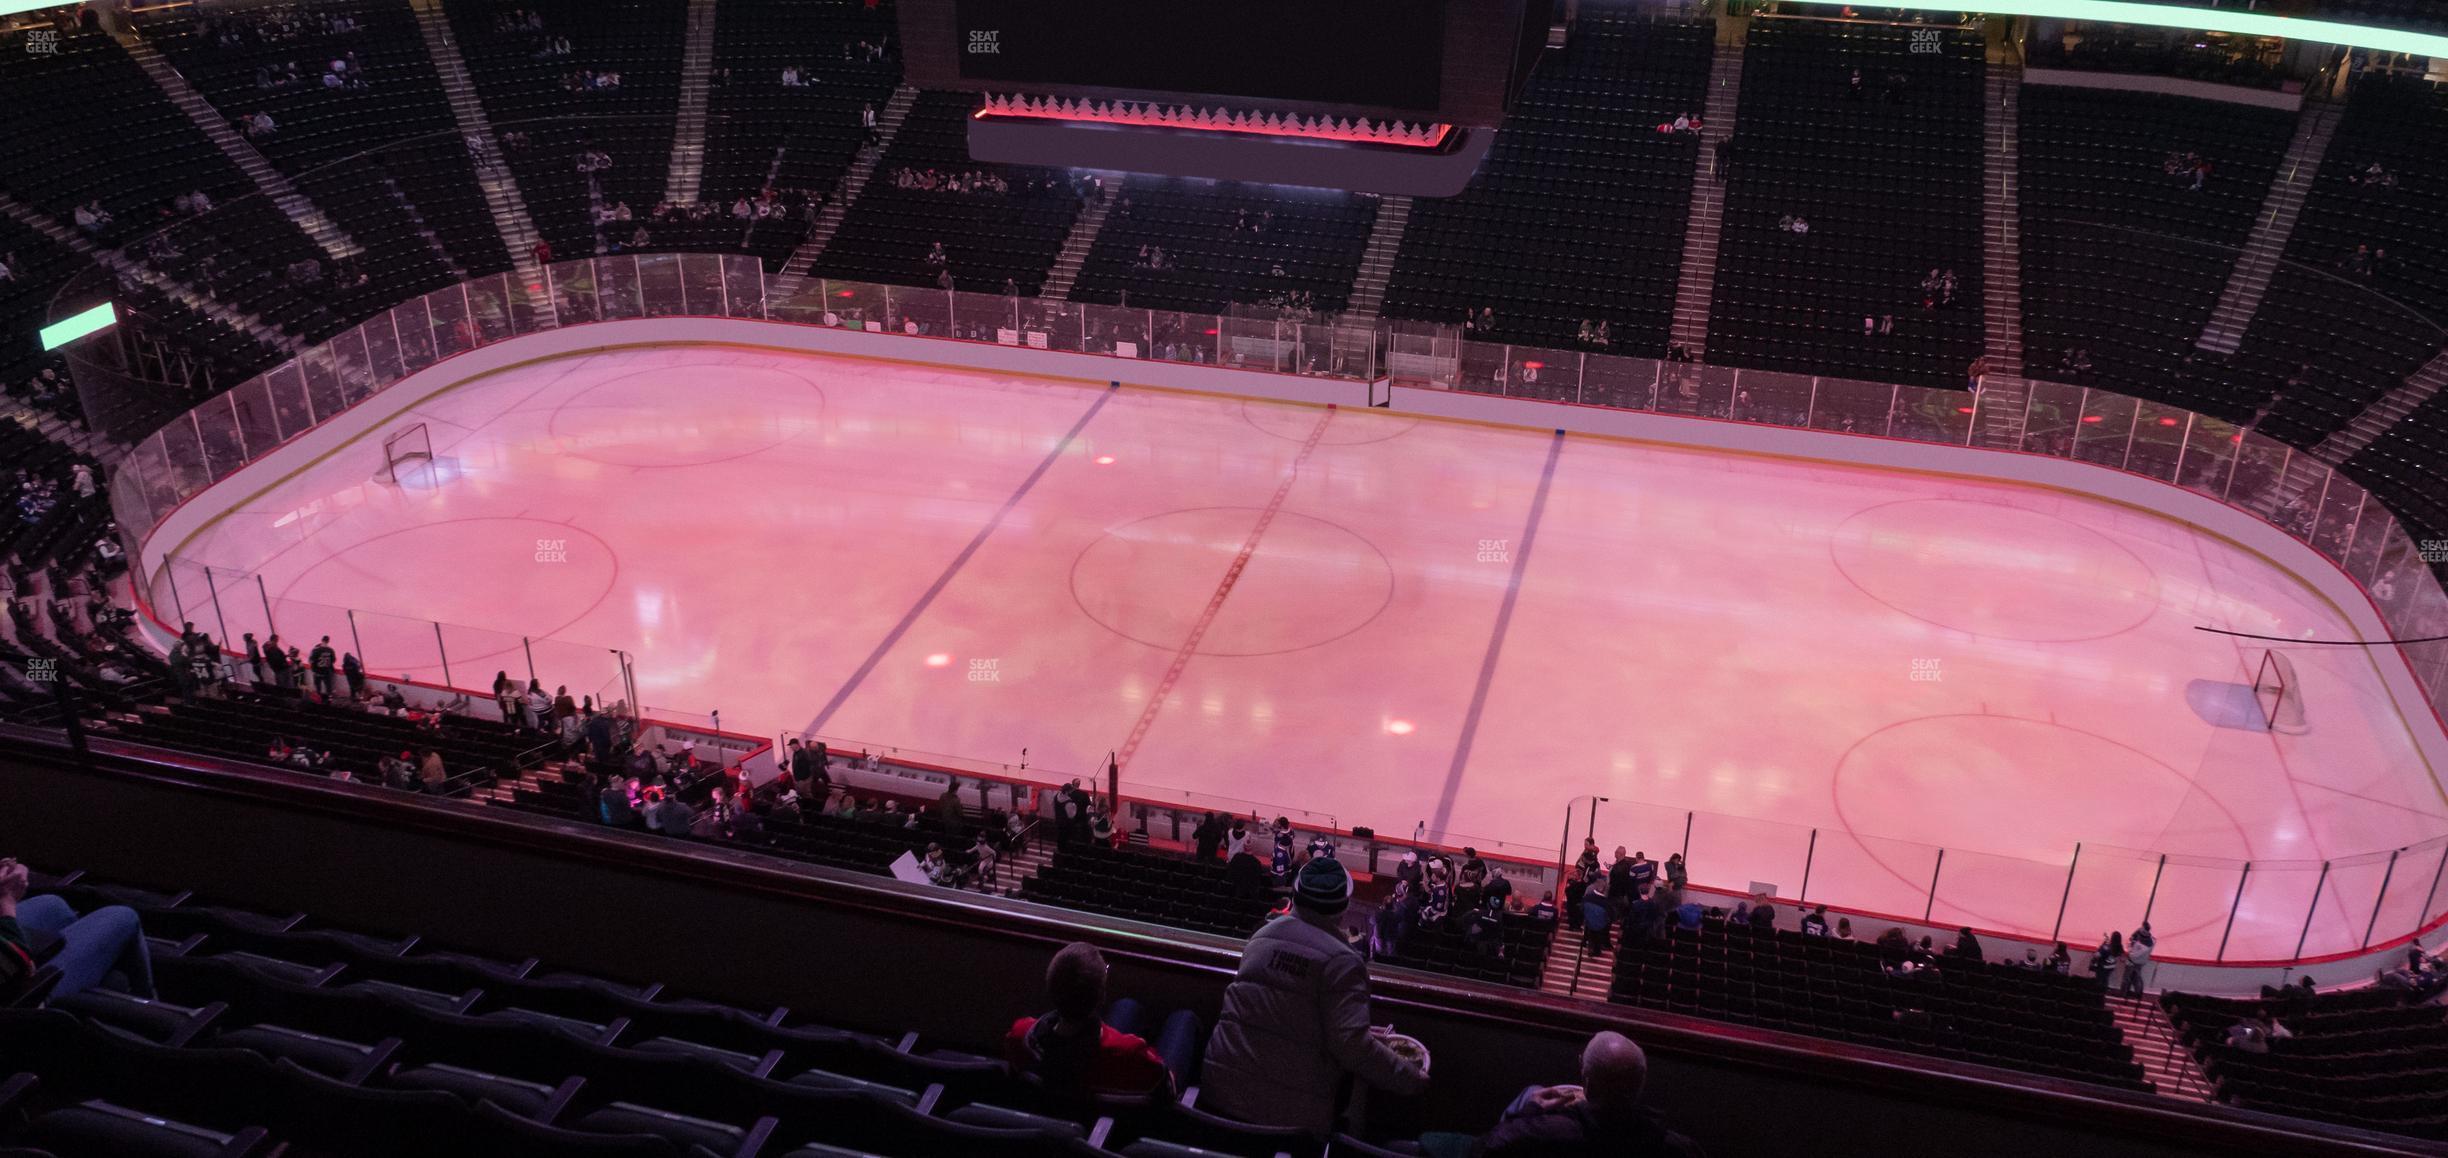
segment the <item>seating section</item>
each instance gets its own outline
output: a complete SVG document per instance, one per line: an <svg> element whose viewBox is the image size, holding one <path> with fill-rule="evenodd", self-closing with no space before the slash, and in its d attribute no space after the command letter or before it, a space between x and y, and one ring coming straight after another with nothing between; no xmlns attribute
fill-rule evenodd
<svg viewBox="0 0 2448 1158"><path fill-rule="evenodd" d="M470 275L497 273L510 267L413 14L404 0L340 0L332 4L252 6L241 13L199 16L191 7L150 8L137 15L138 27L227 118L270 115L277 131L251 137L252 143L370 253L359 262L386 292L367 311ZM326 73L342 83L324 84Z"/></svg>
<svg viewBox="0 0 2448 1158"><path fill-rule="evenodd" d="M89 231L98 243L123 246L168 225L165 245L137 245L133 255L237 308L312 339L338 331L344 321L324 304L329 279L307 279L294 272L310 260L319 269L328 257L293 224L255 194L254 186L164 95L123 49L99 32L77 31L60 35L56 54L28 54L21 43L0 44L12 63L0 76L0 106L13 111L0 128L0 188L67 223L79 207L97 202L112 216L108 224ZM202 191L218 208L207 229L176 210L177 197Z"/></svg>
<svg viewBox="0 0 2448 1158"><path fill-rule="evenodd" d="M1116 199L1079 274L1071 300L1111 305L1126 299L1132 307L1216 314L1233 305L1290 305L1334 314L1345 306L1375 219L1376 200L1349 193L1134 176L1107 193ZM1162 251L1162 268L1155 268L1149 255Z"/></svg>
<svg viewBox="0 0 2448 1158"><path fill-rule="evenodd" d="M1696 932L1671 926L1663 938L1629 941L1620 948L1610 997L1617 1002L2082 1081L2149 1090L2097 982L1988 962L1948 958L1913 976L1889 975L1876 945L1731 924L1711 914Z"/></svg>
<svg viewBox="0 0 2448 1158"><path fill-rule="evenodd" d="M1136 850L1120 850L1083 843L1064 846L1047 866L1023 882L1021 896L1034 901L1240 938L1254 932L1272 907L1273 893L1262 884L1237 886L1227 878L1225 865Z"/></svg>
<svg viewBox="0 0 2448 1158"><path fill-rule="evenodd" d="M1984 65L1982 36L1975 28L1915 28L1755 19L1745 50L1742 97L1726 194L1708 343L1709 361L1762 369L1939 387L1963 385L1967 366L1982 353ZM1923 289L1933 271L1955 275L1954 304ZM1807 233L1784 228L1789 217L1807 223ZM1880 319L1877 333L1865 334L1864 316Z"/></svg>
<svg viewBox="0 0 2448 1158"><path fill-rule="evenodd" d="M1412 930L1392 954L1380 957L1381 962L1495 983L1538 988L1555 934L1555 918L1508 912L1499 917L1491 940L1475 943L1469 934L1469 922L1478 918L1456 918L1456 928L1425 926Z"/></svg>
<svg viewBox="0 0 2448 1158"><path fill-rule="evenodd" d="M1025 297L1037 294L1081 207L1066 177L1056 169L971 162L966 149L966 121L980 99L971 93L926 93L919 96L872 177L820 258L817 270L822 276L935 288L947 270L956 289L967 292L999 293L1007 280ZM985 173L999 178L1004 191L994 192L903 187L893 179L899 170L950 174ZM940 267L927 261L933 245L942 244L947 261Z"/></svg>
<svg viewBox="0 0 2448 1158"><path fill-rule="evenodd" d="M1494 311L1493 339L1553 347L1574 348L1584 322L1606 322L1613 353L1656 357L1667 352L1700 134L1658 133L1655 126L1704 109L1714 25L1639 20L1618 8L1584 7L1572 43L1542 59L1517 107L1466 190L1455 199L1415 199L1382 310L1387 317L1460 322L1468 312Z"/></svg>
<svg viewBox="0 0 2448 1158"><path fill-rule="evenodd" d="M437 751L450 778L444 795L464 795L474 788L543 762L551 748L539 738L495 721L459 716L447 716L439 729L421 727L404 718L287 697L234 693L225 699L199 697L138 712L120 721L120 730L142 742L261 763L275 737L331 754L331 765L362 782L381 783L379 762L406 752Z"/></svg>
<svg viewBox="0 0 2448 1158"><path fill-rule="evenodd" d="M2343 465L2345 472L2382 499L2404 520L2415 539L2448 540L2448 390L2430 397Z"/></svg>
<svg viewBox="0 0 2448 1158"><path fill-rule="evenodd" d="M933 813L919 811L914 828L907 813L897 813L889 821L880 815L834 816L811 809L796 818L764 812L753 835L741 835L735 842L791 859L876 875L888 875L892 863L904 854L921 855L930 842L964 850L968 847L968 836L951 836ZM584 773L546 770L519 783L505 804L517 810L592 823L600 821L596 786ZM695 808L705 807L720 777L709 776L671 788Z"/></svg>
<svg viewBox="0 0 2448 1158"><path fill-rule="evenodd" d="M2418 313L2383 296L2299 265L2284 265L2273 275L2269 290L2226 373L2232 388L2249 396L2275 399L2256 429L2282 441L2309 449L2345 426L2368 405L2401 383L2441 348L2443 332Z"/></svg>
<svg viewBox="0 0 2448 1158"><path fill-rule="evenodd" d="M2435 321L2448 323L2448 89L2374 74L2360 78L2291 238L2290 258L2360 280L2428 314ZM2361 246L2386 253L2363 266L2357 265L2354 255Z"/></svg>
<svg viewBox="0 0 2448 1158"><path fill-rule="evenodd" d="M2448 1027L2437 1004L2413 1002L2405 990L2374 987L2262 1001L2227 999L2177 993L2165 994L2161 1003L2184 1040L2201 1059L2223 1102L2268 1112L2448 1141ZM2291 1036L2269 1042L2265 1053L2227 1043L2229 1027L2266 1009Z"/></svg>
<svg viewBox="0 0 2448 1158"><path fill-rule="evenodd" d="M2292 135L2294 114L2242 105L2139 93L2026 85L2020 93L2022 256L2026 367L2032 377L2091 385L2164 401L2233 421L2247 420L2264 401L2198 366L2194 346L2215 306ZM2199 190L2180 162L2187 154L2211 164ZM2074 369L2067 356L2085 351L2090 372Z"/></svg>
<svg viewBox="0 0 2448 1158"><path fill-rule="evenodd" d="M595 212L628 204L635 219L648 216L664 195L678 114L680 74L686 39L686 5L660 0L522 0L518 3L465 1L446 6L459 47L537 229L560 258L587 256L603 251ZM610 168L581 172L580 163L592 151L609 156ZM598 87L589 77L617 76L617 87Z"/></svg>
<svg viewBox="0 0 2448 1158"><path fill-rule="evenodd" d="M415 937L331 927L303 914L259 912L73 874L37 876L35 894L54 893L83 910L113 903L133 906L151 937L156 1001L96 988L34 1008L0 1009L10 1079L0 1084L0 1146L122 1156L310 1154L511 1156L680 1155L921 1158L955 1154L997 1158L1270 1154L1318 1158L1324 1141L1302 1133L1241 1125L1166 1099L1106 1097L1089 1104L1054 1096L976 1052L992 1041L930 1041L892 1026L838 1022L779 1007L682 996L657 983L599 977L442 948Z"/></svg>
<svg viewBox="0 0 2448 1158"><path fill-rule="evenodd" d="M805 237L810 219L804 214L739 223L727 213L740 197L756 197L765 188L800 190L810 202L827 202L863 139L862 109L884 109L899 78L898 58L862 46L889 46L896 25L893 5L813 4L795 0L725 0L718 7L701 198L725 213L704 232L723 239L720 248L746 248L777 270ZM798 85L783 84L784 68L799 69Z"/></svg>

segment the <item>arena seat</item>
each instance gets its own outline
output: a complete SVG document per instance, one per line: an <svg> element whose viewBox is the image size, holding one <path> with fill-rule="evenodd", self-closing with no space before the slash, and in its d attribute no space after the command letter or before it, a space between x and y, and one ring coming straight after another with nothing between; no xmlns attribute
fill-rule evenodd
<svg viewBox="0 0 2448 1158"><path fill-rule="evenodd" d="M1755 19L1744 53L1743 89L1725 205L1707 348L1711 361L1762 369L1938 387L1957 387L1983 347L1983 41L1978 30ZM1923 281L1933 270L1955 273L1956 304L1924 309ZM1893 316L1893 333L1864 335L1864 316ZM1788 215L1808 221L1806 235L1779 228ZM1864 78L1861 96L1847 95L1854 69Z"/></svg>
<svg viewBox="0 0 2448 1158"><path fill-rule="evenodd" d="M1455 322L1484 308L1495 311L1494 339L1561 348L1576 346L1582 321L1607 321L1613 353L1657 357L1667 351L1699 134L1660 134L1655 126L1706 107L1713 25L1641 18L1623 10L1589 7L1572 42L1542 63L1468 188L1455 199L1415 199L1383 306L1386 317Z"/></svg>

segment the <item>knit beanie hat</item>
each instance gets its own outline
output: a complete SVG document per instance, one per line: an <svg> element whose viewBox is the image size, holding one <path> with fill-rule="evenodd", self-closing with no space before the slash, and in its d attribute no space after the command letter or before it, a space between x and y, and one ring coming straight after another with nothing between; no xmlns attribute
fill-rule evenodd
<svg viewBox="0 0 2448 1158"><path fill-rule="evenodd" d="M1294 904L1305 910L1327 916L1338 916L1347 908L1353 887L1349 872L1333 858L1321 857L1310 861L1302 867L1296 878L1294 890Z"/></svg>

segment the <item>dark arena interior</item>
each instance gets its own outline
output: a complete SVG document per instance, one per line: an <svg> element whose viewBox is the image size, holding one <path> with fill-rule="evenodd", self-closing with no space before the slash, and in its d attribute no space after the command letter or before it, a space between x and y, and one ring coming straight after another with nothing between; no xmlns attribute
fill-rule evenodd
<svg viewBox="0 0 2448 1158"><path fill-rule="evenodd" d="M2448 8L2432 0L2000 0L1975 7L1744 0L0 0L0 589L0 1156L682 1155L725 1158L1545 1156L2448 1154Z"/></svg>

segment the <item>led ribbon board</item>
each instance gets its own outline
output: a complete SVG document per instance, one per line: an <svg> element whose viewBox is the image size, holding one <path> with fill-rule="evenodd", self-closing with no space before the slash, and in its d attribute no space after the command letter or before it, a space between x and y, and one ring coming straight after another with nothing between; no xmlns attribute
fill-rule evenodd
<svg viewBox="0 0 2448 1158"><path fill-rule="evenodd" d="M2173 28L2300 40L2420 56L2448 58L2448 36L2324 20L2289 17L2261 13L2120 0L2023 0L2016 2L1965 0L1943 3L1893 3L1884 1L1877 6L1955 13L1968 12ZM1800 0L1804 3L1838 6L1853 0Z"/></svg>
<svg viewBox="0 0 2448 1158"><path fill-rule="evenodd" d="M117 320L114 307L106 302L42 328L39 333L42 349L46 351L56 349L78 339L114 325Z"/></svg>

